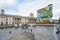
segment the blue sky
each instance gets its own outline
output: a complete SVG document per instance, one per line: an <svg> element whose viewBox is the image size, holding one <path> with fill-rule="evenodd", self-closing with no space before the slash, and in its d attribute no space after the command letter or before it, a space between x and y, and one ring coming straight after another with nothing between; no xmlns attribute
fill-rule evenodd
<svg viewBox="0 0 60 40"><path fill-rule="evenodd" d="M7 14L18 15L25 16L29 16L29 15L31 12L35 15L33 16L37 16L37 10L42 8L48 5L49 4L53 4L53 19L58 19L60 15L60 0L0 0L0 9L5 9L5 13Z"/></svg>

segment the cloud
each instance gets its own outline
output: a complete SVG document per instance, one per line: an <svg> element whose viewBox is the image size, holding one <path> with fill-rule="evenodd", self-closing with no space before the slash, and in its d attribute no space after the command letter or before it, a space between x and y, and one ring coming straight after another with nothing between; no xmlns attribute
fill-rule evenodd
<svg viewBox="0 0 60 40"><path fill-rule="evenodd" d="M60 15L60 9L58 9L54 11L53 14L53 19L59 19Z"/></svg>
<svg viewBox="0 0 60 40"><path fill-rule="evenodd" d="M60 15L60 0L53 0L53 19L59 19Z"/></svg>
<svg viewBox="0 0 60 40"><path fill-rule="evenodd" d="M60 9L59 3L60 5L60 0L44 0L46 1L42 0L33 0L35 1L25 2L20 4L19 7L19 15L27 16L28 14L28 17L31 12L35 15L34 16L38 17L37 16L37 10L38 10L48 5L49 4L53 4L53 12L52 10L53 14L53 19L58 19L60 15L60 13L59 9L60 11L59 7Z"/></svg>
<svg viewBox="0 0 60 40"><path fill-rule="evenodd" d="M43 1L39 0L33 0L35 1L25 2L20 4L19 7L19 11L20 15L27 16L28 14L28 17L31 12L36 16L37 16L37 10L42 8L46 6L51 3L53 3L49 1L47 2L46 3L47 0L46 1L42 0ZM47 3L48 3L48 4L47 5Z"/></svg>
<svg viewBox="0 0 60 40"><path fill-rule="evenodd" d="M12 15L17 14L17 13L16 9L17 11L17 6L16 8L18 1L16 0L0 0L0 10L3 9L4 9L6 14L14 14Z"/></svg>
<svg viewBox="0 0 60 40"><path fill-rule="evenodd" d="M5 14L13 15L17 15L18 11L6 11L5 9Z"/></svg>
<svg viewBox="0 0 60 40"><path fill-rule="evenodd" d="M17 2L17 0L0 0L0 8L3 8L9 6L15 5Z"/></svg>
<svg viewBox="0 0 60 40"><path fill-rule="evenodd" d="M55 11L59 9L60 7L60 0L54 0L53 3L53 11Z"/></svg>
<svg viewBox="0 0 60 40"><path fill-rule="evenodd" d="M53 14L53 18L58 19L56 18L60 16L59 13L60 15L60 10L59 12L60 8L59 10L60 6L60 0L0 0L0 8L7 7L9 9L6 9L6 12L9 12L6 14L12 14L12 13L23 16L30 16L28 15L32 12L34 15L35 16L37 17L37 10L38 10L48 5L49 4L53 4L53 12L52 10ZM15 10L17 11L14 11Z"/></svg>

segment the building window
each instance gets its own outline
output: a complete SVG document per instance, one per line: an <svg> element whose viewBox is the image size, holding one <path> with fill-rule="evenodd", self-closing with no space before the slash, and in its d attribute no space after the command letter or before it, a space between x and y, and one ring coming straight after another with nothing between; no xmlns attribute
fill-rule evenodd
<svg viewBox="0 0 60 40"><path fill-rule="evenodd" d="M13 24L15 23L13 22L12 22Z"/></svg>
<svg viewBox="0 0 60 40"><path fill-rule="evenodd" d="M1 22L1 26L3 26L3 22Z"/></svg>
<svg viewBox="0 0 60 40"><path fill-rule="evenodd" d="M8 25L8 22L6 22L6 25Z"/></svg>

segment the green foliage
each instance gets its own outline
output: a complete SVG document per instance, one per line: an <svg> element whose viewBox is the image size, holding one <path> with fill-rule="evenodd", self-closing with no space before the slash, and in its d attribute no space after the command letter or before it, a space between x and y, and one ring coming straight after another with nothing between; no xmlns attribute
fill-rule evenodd
<svg viewBox="0 0 60 40"><path fill-rule="evenodd" d="M3 27L5 26L1 27L0 28L0 29L4 29L5 27L5 29L10 28L14 28L16 26L9 26Z"/></svg>
<svg viewBox="0 0 60 40"><path fill-rule="evenodd" d="M14 28L16 26L7 26L4 28Z"/></svg>
<svg viewBox="0 0 60 40"><path fill-rule="evenodd" d="M59 25L60 23L60 16L58 22L59 20Z"/></svg>

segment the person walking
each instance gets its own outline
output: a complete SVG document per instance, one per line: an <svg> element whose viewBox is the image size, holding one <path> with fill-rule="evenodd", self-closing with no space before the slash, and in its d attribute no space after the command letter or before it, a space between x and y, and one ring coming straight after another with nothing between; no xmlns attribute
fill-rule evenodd
<svg viewBox="0 0 60 40"><path fill-rule="evenodd" d="M57 27L56 35L57 33L58 40L60 40L60 27L58 29Z"/></svg>
<svg viewBox="0 0 60 40"><path fill-rule="evenodd" d="M32 33L32 28L31 31Z"/></svg>
<svg viewBox="0 0 60 40"><path fill-rule="evenodd" d="M8 32L11 34L11 31Z"/></svg>

